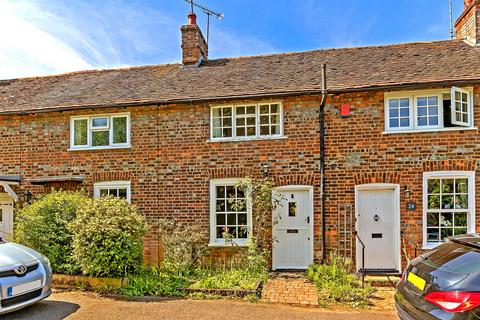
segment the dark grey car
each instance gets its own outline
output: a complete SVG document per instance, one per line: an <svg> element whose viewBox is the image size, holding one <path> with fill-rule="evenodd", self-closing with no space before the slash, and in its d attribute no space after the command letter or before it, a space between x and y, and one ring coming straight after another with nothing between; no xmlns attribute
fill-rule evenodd
<svg viewBox="0 0 480 320"><path fill-rule="evenodd" d="M396 307L401 319L409 320L436 319L449 320L480 319L480 234L471 234L450 238L448 243L443 244L411 261L397 285L397 291L395 295Z"/></svg>

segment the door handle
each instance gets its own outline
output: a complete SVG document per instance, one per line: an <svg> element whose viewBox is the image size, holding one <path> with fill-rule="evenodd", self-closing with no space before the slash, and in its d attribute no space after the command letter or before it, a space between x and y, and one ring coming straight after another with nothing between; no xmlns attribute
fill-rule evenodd
<svg viewBox="0 0 480 320"><path fill-rule="evenodd" d="M310 222L310 216L308 216L306 220L309 225Z"/></svg>

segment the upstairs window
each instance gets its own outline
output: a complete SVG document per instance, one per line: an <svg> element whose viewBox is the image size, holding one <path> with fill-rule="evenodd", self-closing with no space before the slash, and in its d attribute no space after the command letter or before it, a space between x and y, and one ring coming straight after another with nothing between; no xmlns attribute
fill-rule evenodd
<svg viewBox="0 0 480 320"><path fill-rule="evenodd" d="M130 141L130 119L129 114L116 114L112 115L104 115L86 116L72 117L70 126L71 132L71 139L70 148L74 150L77 149L97 149L123 147L129 147Z"/></svg>
<svg viewBox="0 0 480 320"><path fill-rule="evenodd" d="M473 127L473 113L472 90L453 87L449 90L444 90L409 92L399 93L389 93L385 95L385 127L387 132L402 132L411 130L424 131L441 130L447 128L454 128Z"/></svg>
<svg viewBox="0 0 480 320"><path fill-rule="evenodd" d="M211 140L253 139L260 138L277 137L282 136L283 132L282 115L282 107L280 103L264 103L260 104L250 104L231 106L211 107Z"/></svg>

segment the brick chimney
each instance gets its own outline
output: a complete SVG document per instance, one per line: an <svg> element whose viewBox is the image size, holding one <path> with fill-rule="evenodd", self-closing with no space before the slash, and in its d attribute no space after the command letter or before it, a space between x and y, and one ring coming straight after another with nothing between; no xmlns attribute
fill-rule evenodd
<svg viewBox="0 0 480 320"><path fill-rule="evenodd" d="M208 54L208 47L204 37L196 21L197 17L192 11L188 16L188 24L181 27L182 39L182 63L184 67L198 67L201 63L203 61L207 60Z"/></svg>
<svg viewBox="0 0 480 320"><path fill-rule="evenodd" d="M456 21L455 26L456 34L456 38L468 41L475 45L480 44L480 0L464 0L464 10L460 16Z"/></svg>

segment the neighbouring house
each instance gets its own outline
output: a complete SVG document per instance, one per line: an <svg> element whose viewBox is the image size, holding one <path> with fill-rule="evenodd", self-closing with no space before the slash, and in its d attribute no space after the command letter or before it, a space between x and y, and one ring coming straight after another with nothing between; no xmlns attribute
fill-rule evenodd
<svg viewBox="0 0 480 320"><path fill-rule="evenodd" d="M69 73L60 75L0 81L0 185L4 191L0 196L0 232L7 234L13 231L14 203L56 188L72 190L84 188L94 197L110 194L134 202L152 225L162 216L202 226L213 257L226 257L241 249L247 241L243 226L252 227L251 208L232 208L226 199L247 196L234 188L239 178L270 176L284 197L276 215L283 217L273 227L273 269L302 269L336 250L357 260L357 268L361 268L362 247L358 239L365 243L365 268L371 271L399 272L408 255L435 247L448 236L480 230L480 215L475 214L480 201L478 166L480 162L480 137L477 126L480 118L480 1L466 1L464 13L456 21L456 40L328 50L208 60L208 47L192 13L188 24L182 27L182 63ZM321 64L327 64L328 96L325 113L325 207L321 207L320 140ZM153 234L145 239L147 260L156 261L159 256L158 242ZM221 235L226 226L240 246L234 248L226 246Z"/></svg>

